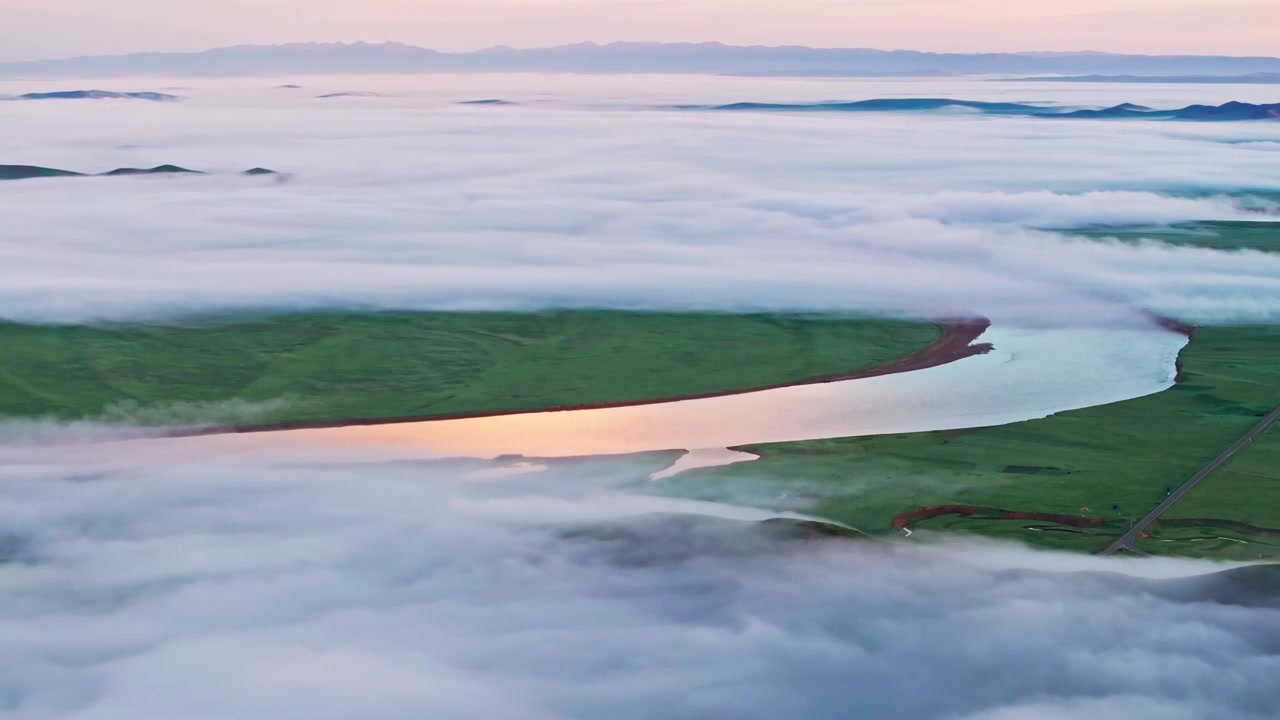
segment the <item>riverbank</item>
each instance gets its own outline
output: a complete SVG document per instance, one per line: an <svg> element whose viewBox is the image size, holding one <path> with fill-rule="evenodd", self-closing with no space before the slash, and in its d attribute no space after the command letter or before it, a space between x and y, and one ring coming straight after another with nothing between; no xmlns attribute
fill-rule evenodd
<svg viewBox="0 0 1280 720"><path fill-rule="evenodd" d="M1060 549L1096 552L1106 547L1180 485L1252 427L1280 401L1280 326L1200 327L1180 358L1180 382L1166 391L1132 400L1060 413L1047 418L981 429L737 447L762 457L750 465L751 487L759 503L815 514L876 534L905 534L901 530L974 533ZM1280 514L1259 499L1257 482L1216 483L1210 478L1202 495L1188 495L1175 517L1241 519L1264 528L1280 528ZM742 471L696 470L667 482L662 491L695 498L726 492L730 473L741 483ZM1232 557L1280 557L1278 546L1232 543ZM1232 517L1242 505L1253 509L1249 518ZM1200 496L1214 501L1200 508Z"/></svg>
<svg viewBox="0 0 1280 720"><path fill-rule="evenodd" d="M204 425L228 426L334 424L500 414L664 400L858 376L861 371L895 365L904 371L961 352L981 328L945 331L932 323L846 315L812 315L565 311L516 313L338 312L186 318L146 324L43 326L0 323L0 415L9 419L85 420L154 427Z"/></svg>
<svg viewBox="0 0 1280 720"><path fill-rule="evenodd" d="M872 367L807 377L765 385L610 402L566 404L508 412L468 412L389 418L347 418L331 421L241 424L177 431L171 434L178 436L231 433L252 433L326 429L487 418L545 413L613 409L734 396L773 390L887 376L938 367L992 351L992 345L977 342L991 325L986 319L943 320L939 325L941 331L938 340L924 349L901 358Z"/></svg>

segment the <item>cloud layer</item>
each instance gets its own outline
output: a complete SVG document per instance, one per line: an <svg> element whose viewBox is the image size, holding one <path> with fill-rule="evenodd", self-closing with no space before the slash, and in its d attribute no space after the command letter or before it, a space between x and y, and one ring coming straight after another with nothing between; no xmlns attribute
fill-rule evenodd
<svg viewBox="0 0 1280 720"><path fill-rule="evenodd" d="M1098 560L986 545L781 544L752 526L657 518L652 513L698 513L745 521L768 516L759 510L653 497L646 477L671 461L671 455L508 468L309 448L197 454L183 443L66 445L96 431L43 425L26 434L6 426L0 446L0 713L15 720L495 718L522 720L911 717L923 719L1270 719L1280 703L1280 609L1273 575L1211 576L1222 567L1192 562ZM1280 263L1272 256L1066 240L1049 228L1242 217L1229 199L1170 197L1168 190L1280 189L1269 144L1234 145L1230 129L997 123L962 117L829 120L698 116L606 107L616 93L666 103L695 89L641 78L625 93L592 81L517 79L502 87L418 90L397 79L404 97L303 100L238 84L204 83L177 106L37 105L15 109L0 143L4 161L85 169L170 162L218 172L262 165L296 173L292 182L233 177L32 180L0 185L0 317L23 320L133 318L242 307L664 307L857 309L925 313L975 311L1008 321L1117 320L1146 309L1191 318L1264 320L1280 318ZM562 84L530 108L457 108L452 101L489 96L536 100L538 83ZM1253 142L1275 131L1250 127Z"/></svg>
<svg viewBox="0 0 1280 720"><path fill-rule="evenodd" d="M582 461L515 477L476 474L474 464L385 462L363 455L300 456L283 453L164 460L162 449L79 463L76 452L9 444L0 450L0 707L15 720L183 717L232 718L652 718L1068 718L1082 714L1113 719L1270 718L1280 698L1272 681L1280 669L1280 604L1274 576L1258 575L1251 590L1213 573L1221 567L1185 561L1121 561L1051 555L1001 546L921 545L895 549L843 543L778 543L752 525L673 519L650 512L705 512L749 519L762 513L637 495L649 461Z"/></svg>
<svg viewBox="0 0 1280 720"><path fill-rule="evenodd" d="M1280 261L1268 256L1066 240L1046 230L1097 224L1144 224L1251 217L1217 192L1280 189L1270 127L1233 128L1117 123L1066 124L957 116L915 117L866 115L836 118L685 114L638 109L638 104L686 99L700 90L693 80L641 79L620 107L614 80L576 79L361 79L389 97L316 101L310 94L357 81L347 78L299 95L267 88L274 80L208 81L181 91L192 100L171 106L37 104L16 109L0 148L5 161L84 170L168 162L227 174L259 164L295 174L291 182L233 177L34 180L0 185L8 203L0 244L0 315L8 319L75 321L254 307L498 308L563 306L838 309L917 313L970 312L1021 319L1109 317L1133 307L1194 320L1273 320L1280 316ZM703 98L869 92L872 86L733 80L704 89ZM480 97L513 97L520 107L458 107L453 102ZM1079 88L1049 89L1049 99L1080 102ZM1002 86L986 93L1029 92ZM1253 143L1231 144L1243 132Z"/></svg>

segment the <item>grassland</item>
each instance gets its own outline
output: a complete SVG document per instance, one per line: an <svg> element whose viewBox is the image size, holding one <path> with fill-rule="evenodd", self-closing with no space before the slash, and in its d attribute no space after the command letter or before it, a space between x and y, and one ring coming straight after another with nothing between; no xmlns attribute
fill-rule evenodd
<svg viewBox="0 0 1280 720"><path fill-rule="evenodd" d="M742 502L804 510L881 535L912 531L964 532L1019 540L1041 546L1092 552L1100 551L1280 404L1280 326L1200 328L1182 358L1183 376L1181 384L1159 395L1002 427L953 432L847 439L749 447L762 458L751 466L693 472L671 481L664 491L694 497L735 496ZM1273 430L1175 506L1141 543L1144 551L1241 559L1280 558L1280 527L1280 479L1280 431ZM1147 238L1182 245L1238 250L1280 251L1280 223L1219 222L1159 229L1101 230L1077 233L1087 237ZM753 474L750 482L729 479L746 469Z"/></svg>
<svg viewBox="0 0 1280 720"><path fill-rule="evenodd" d="M289 400L255 421L291 422L509 412L562 406L633 401L771 385L880 365L924 348L940 336L934 325L822 316L564 312L540 314L484 313L306 314L215 319L163 326L43 327L0 323L0 416L77 418L128 415L153 407ZM996 428L746 447L762 456L757 463L685 473L654 488L671 494L811 512L877 534L959 532L1017 539L1043 546L1083 551L1099 551L1280 403L1280 326L1200 328L1183 357L1183 382L1156 396ZM1176 505L1139 544L1147 552L1243 559L1280 558L1280 484L1280 430L1273 430ZM1273 223L1201 223L1160 230L1098 230L1082 234L1228 249L1280 250L1280 225Z"/></svg>
<svg viewBox="0 0 1280 720"><path fill-rule="evenodd" d="M1085 231L1078 231L1073 234L1094 239L1114 238L1124 241L1155 240L1169 245L1200 247L1224 250L1259 250L1269 252L1280 252L1280 222L1268 221L1219 221L1211 222L1190 223L1164 228L1104 228Z"/></svg>
<svg viewBox="0 0 1280 720"><path fill-rule="evenodd" d="M1245 450L1195 488L1152 527L1147 538L1140 540L1139 547L1145 552L1235 559L1280 558L1280 474L1280 428L1273 426Z"/></svg>
<svg viewBox="0 0 1280 720"><path fill-rule="evenodd" d="M740 501L806 510L875 534L901 533L894 523L895 516L930 506L961 505L984 509L967 515L949 514L908 523L915 530L965 531L1022 540L1038 545L1086 551L1100 551L1163 498L1252 427L1280 401L1280 327L1202 328L1183 356L1185 381L1170 391L1136 400L1061 414L1049 418L986 429L744 447L763 457L752 465L692 472L668 482L666 492L701 498L737 496ZM999 519L1009 511L1066 515L1085 526L1023 518ZM1270 506L1261 519L1280 527L1280 507ZM748 471L756 481L743 483L732 478Z"/></svg>
<svg viewBox="0 0 1280 720"><path fill-rule="evenodd" d="M1077 551L1099 552L1248 430L1280 402L1280 327L1201 327L1183 355L1183 383L1159 395L996 428L747 447L763 458L751 464L696 471L671 480L664 491L692 497L736 497L738 501L812 512L874 534L893 534L908 526L915 532L967 532ZM1206 480L1158 523L1141 545L1144 551L1241 559L1280 558L1280 430L1271 430L1229 466ZM1280 223L1194 223L1172 228L1099 229L1075 234L1135 241L1141 238L1214 249L1280 251Z"/></svg>
<svg viewBox="0 0 1280 720"><path fill-rule="evenodd" d="M663 314L603 312L563 312L542 314L478 313L307 314L213 319L169 325L51 326L0 324L0 416L75 419L125 415L164 422L173 416L146 410L188 404L206 407L235 400L258 404L287 399L258 420L286 422L520 411L558 406L640 400L769 385L876 366L927 347L939 337L939 328L931 324L830 316Z"/></svg>

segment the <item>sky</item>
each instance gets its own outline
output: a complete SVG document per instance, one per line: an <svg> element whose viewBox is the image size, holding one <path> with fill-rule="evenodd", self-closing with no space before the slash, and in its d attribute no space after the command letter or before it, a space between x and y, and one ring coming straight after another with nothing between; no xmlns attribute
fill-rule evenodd
<svg viewBox="0 0 1280 720"><path fill-rule="evenodd" d="M589 41L718 41L737 44L787 44L965 52L1090 50L1160 54L1275 55L1275 28L1280 26L1280 4L1270 0L941 0L429 0L183 0L4 0L4 22L0 24L0 61L10 61L146 51L189 51L224 45L314 41L396 41L455 51L502 45L530 47Z"/></svg>

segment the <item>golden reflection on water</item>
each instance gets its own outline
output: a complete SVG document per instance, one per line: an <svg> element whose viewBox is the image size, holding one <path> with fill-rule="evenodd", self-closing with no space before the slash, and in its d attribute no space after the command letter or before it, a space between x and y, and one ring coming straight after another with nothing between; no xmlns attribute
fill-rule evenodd
<svg viewBox="0 0 1280 720"><path fill-rule="evenodd" d="M273 433L283 439L345 446L374 444L391 447L412 447L444 453L471 456L515 454L543 457L620 454L669 449L721 448L765 438L803 439L831 420L832 395L843 395L844 408L849 408L850 388L837 388L832 384L780 389L736 396L618 408L541 413L458 420ZM877 393L857 392L863 402L870 402Z"/></svg>
<svg viewBox="0 0 1280 720"><path fill-rule="evenodd" d="M376 447L405 450L432 456L479 457L514 455L543 458L625 454L659 450L727 448L753 444L989 426L1042 417L1056 412L1124 400L1159 391L1172 385L1176 355L1188 340L1182 334L1154 328L1018 330L992 328L979 341L994 343L996 351L947 365L908 373L824 384L775 389L732 396L617 408L540 413L481 418L313 430L300 430L188 439L225 447Z"/></svg>

